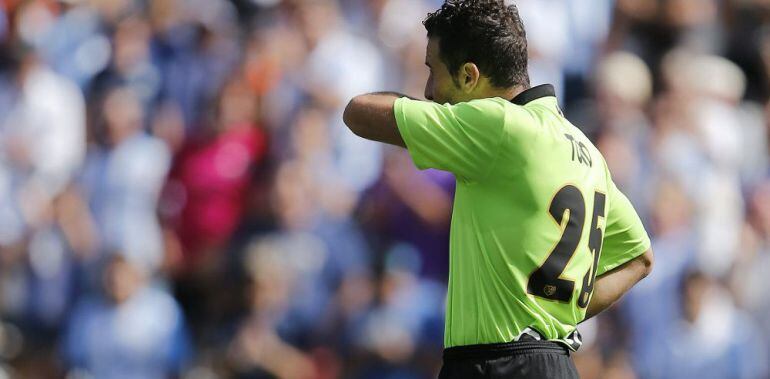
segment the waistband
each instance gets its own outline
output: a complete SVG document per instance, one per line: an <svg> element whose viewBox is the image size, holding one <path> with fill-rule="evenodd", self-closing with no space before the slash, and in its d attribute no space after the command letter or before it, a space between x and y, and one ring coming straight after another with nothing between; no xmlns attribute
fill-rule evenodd
<svg viewBox="0 0 770 379"><path fill-rule="evenodd" d="M564 355L569 355L569 349L564 345L556 342L536 340L528 336L525 336L518 341L505 343L486 344L459 346L444 349L443 356L443 360L447 361L471 359L483 359L487 360L500 358L508 356L541 353L546 353Z"/></svg>

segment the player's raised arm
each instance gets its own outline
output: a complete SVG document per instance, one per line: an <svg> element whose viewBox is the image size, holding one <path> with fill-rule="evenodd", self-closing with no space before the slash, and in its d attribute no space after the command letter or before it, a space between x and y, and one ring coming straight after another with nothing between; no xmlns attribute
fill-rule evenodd
<svg viewBox="0 0 770 379"><path fill-rule="evenodd" d="M464 179L471 180L480 180L489 172L502 144L506 117L504 105L508 101L500 98L475 100L451 105L400 97L396 94L385 94L379 93L360 96L353 99L347 107L344 117L346 123L354 133L364 138L400 146L407 148L416 166L420 169L433 168L451 172Z"/></svg>
<svg viewBox="0 0 770 379"><path fill-rule="evenodd" d="M395 93L386 93L375 93L357 96L350 101L345 110L343 117L344 122L353 133L363 138L398 146L406 147L404 142L398 129L394 111L394 105L397 99L405 96Z"/></svg>

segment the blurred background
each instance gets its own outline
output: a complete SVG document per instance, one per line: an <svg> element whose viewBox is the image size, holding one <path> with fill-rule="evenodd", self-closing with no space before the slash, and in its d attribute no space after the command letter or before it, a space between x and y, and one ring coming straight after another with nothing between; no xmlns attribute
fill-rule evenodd
<svg viewBox="0 0 770 379"><path fill-rule="evenodd" d="M421 97L428 70L423 65L426 37L420 21L442 3L437 0L0 0L0 378L151 378L411 379L434 378L440 368L453 176L437 171L416 172L406 152L357 139L341 122L342 108L353 95L376 90L394 90ZM611 311L579 326L587 341L575 358L583 378L769 378L770 348L770 179L768 141L770 118L770 0L518 0L530 42L532 84L555 83L565 111L601 148L621 189L630 197L652 234L656 271Z"/></svg>

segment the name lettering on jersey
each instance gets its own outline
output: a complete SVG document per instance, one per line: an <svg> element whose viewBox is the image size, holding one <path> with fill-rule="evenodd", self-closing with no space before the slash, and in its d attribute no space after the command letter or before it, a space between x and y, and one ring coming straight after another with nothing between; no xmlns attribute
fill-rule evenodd
<svg viewBox="0 0 770 379"><path fill-rule="evenodd" d="M576 161L589 167L592 167L592 158L588 149L586 145L582 142L577 140L570 134L565 134L565 137L570 141L572 148L572 161Z"/></svg>

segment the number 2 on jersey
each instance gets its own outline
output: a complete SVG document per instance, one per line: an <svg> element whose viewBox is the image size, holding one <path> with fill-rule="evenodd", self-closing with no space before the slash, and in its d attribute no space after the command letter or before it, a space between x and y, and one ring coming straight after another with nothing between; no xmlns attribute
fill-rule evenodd
<svg viewBox="0 0 770 379"><path fill-rule="evenodd" d="M570 303L575 285L574 281L562 278L563 272L579 246L585 222L586 207L584 197L578 188L572 185L568 185L559 190L552 200L549 209L550 216L561 226L562 234L559 241L549 254L544 263L530 274L526 292L546 299ZM600 192L595 192L591 227L589 236L588 247L592 255L592 262L583 279L582 290L577 302L579 307L586 308L593 290L598 262L602 246L603 234L599 219L604 217L606 195Z"/></svg>

